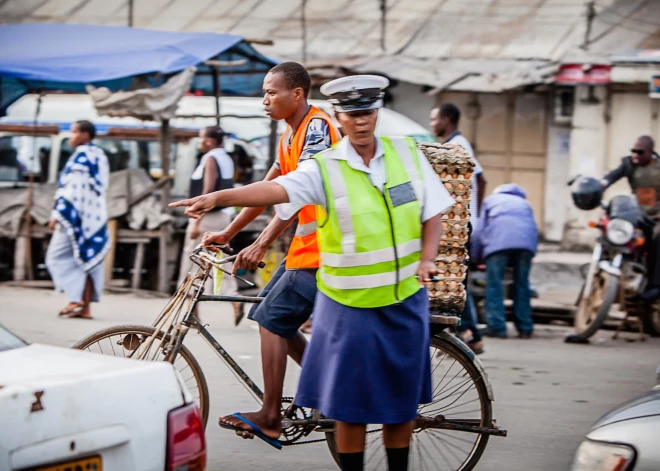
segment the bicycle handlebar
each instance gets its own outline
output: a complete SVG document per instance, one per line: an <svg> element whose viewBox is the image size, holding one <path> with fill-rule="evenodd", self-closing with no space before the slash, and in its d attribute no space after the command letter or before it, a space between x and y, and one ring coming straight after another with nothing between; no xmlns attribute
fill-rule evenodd
<svg viewBox="0 0 660 471"><path fill-rule="evenodd" d="M212 250L217 249L217 251L222 251L224 254L232 256L227 259L227 260L231 259L232 260L236 258L237 256L234 251L229 245L225 245L213 243L208 246L198 245L193 252L193 254L198 254L203 249L210 249ZM267 265L262 261L258 263L258 268L263 268Z"/></svg>

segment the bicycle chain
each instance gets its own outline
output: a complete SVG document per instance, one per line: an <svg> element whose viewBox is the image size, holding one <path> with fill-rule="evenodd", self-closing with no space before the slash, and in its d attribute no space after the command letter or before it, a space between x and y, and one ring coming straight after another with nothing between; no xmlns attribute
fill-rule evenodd
<svg viewBox="0 0 660 471"><path fill-rule="evenodd" d="M288 443L282 443L283 446L296 446L300 445L327 442L327 438L321 438L323 439L307 440L298 442ZM295 398L291 397L283 397L281 402L288 403L293 403ZM374 433L383 430L381 429L377 429L375 430L367 431L366 434Z"/></svg>
<svg viewBox="0 0 660 471"><path fill-rule="evenodd" d="M283 446L295 446L307 444L326 442L327 440L328 439L324 438L322 439L308 440L296 442L288 443L282 443ZM282 402L284 403L288 403L293 404L293 403L295 399L294 397L282 397Z"/></svg>

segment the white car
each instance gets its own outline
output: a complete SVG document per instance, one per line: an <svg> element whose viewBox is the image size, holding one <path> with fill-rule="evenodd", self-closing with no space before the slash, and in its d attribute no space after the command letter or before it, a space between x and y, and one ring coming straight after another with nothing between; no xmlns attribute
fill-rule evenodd
<svg viewBox="0 0 660 471"><path fill-rule="evenodd" d="M39 344L28 344L0 326L0 470L81 471L85 470L108 471L185 469L190 471L203 470L206 464L206 447L203 422L199 412L181 378L172 365L164 362L143 362Z"/></svg>

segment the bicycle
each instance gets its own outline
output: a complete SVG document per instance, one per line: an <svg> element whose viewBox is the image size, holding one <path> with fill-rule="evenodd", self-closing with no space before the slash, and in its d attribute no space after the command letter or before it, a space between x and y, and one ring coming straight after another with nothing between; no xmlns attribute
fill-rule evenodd
<svg viewBox="0 0 660 471"><path fill-rule="evenodd" d="M459 323L458 317L431 312L431 354L434 385L432 403L420 405L410 450L410 469L449 469L464 471L472 470L483 454L490 436L506 436L506 430L500 429L492 418L493 391L485 372L479 361L465 344L444 330ZM233 277L221 266L237 258L227 246L215 246L230 257L218 259L214 250L199 245L191 255L191 260L199 267L195 274L190 273L151 326L133 325L122 325L100 330L77 342L73 348L118 356L118 349L124 357L150 361L167 361L173 364L182 375L200 410L206 427L209 411L209 392L205 377L198 362L183 343L191 328L199 332L259 403L263 398L263 392L210 333L195 314L196 305L201 302L232 302L259 303L263 298L251 296L229 296L203 295L204 285L214 267ZM334 420L323 417L319 412L296 406L293 397L284 397L283 402L282 434L279 441L282 446L301 445L326 441L332 457L339 464L338 452L334 434ZM383 447L374 448L383 430L374 425L369 427L367 444L365 469L381 470L386 458ZM253 438L249 432L236 432L245 438ZM324 438L311 438L312 433L324 434ZM441 458L446 465L435 468ZM252 285L248 280L237 278Z"/></svg>

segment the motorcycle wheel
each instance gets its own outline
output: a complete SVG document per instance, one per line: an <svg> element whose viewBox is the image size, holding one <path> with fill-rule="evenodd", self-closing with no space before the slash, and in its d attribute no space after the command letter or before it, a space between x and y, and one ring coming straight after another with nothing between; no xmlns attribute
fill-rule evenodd
<svg viewBox="0 0 660 471"><path fill-rule="evenodd" d="M607 272L600 270L594 275L590 293L581 293L574 320L575 335L580 338L587 339L595 334L602 326L616 297L618 290L618 278L610 276Z"/></svg>
<svg viewBox="0 0 660 471"><path fill-rule="evenodd" d="M652 307L650 312L644 314L641 319L643 324L644 332L653 337L660 337L660 302L656 302Z"/></svg>

